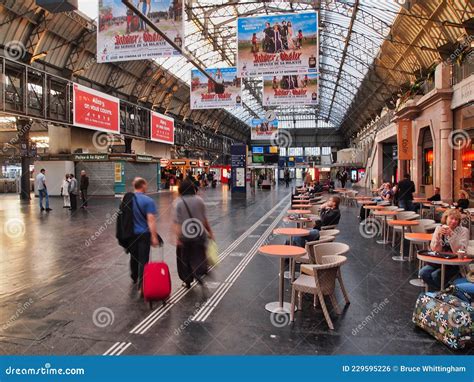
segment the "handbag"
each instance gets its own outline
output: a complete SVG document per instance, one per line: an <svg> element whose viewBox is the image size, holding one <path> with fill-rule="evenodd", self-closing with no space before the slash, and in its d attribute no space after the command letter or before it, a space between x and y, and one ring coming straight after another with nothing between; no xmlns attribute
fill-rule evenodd
<svg viewBox="0 0 474 382"><path fill-rule="evenodd" d="M217 243L213 240L209 240L208 242L206 254L207 259L209 266L213 266L217 265L218 261L218 248Z"/></svg>

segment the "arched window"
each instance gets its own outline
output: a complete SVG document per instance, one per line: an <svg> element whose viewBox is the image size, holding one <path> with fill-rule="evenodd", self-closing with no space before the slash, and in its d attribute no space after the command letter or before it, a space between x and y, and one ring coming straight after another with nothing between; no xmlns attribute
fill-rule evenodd
<svg viewBox="0 0 474 382"><path fill-rule="evenodd" d="M422 176L422 185L433 185L434 152L433 151L433 141L430 129L428 127L423 129L422 134L422 151L423 155L422 164L423 162L422 171L423 171Z"/></svg>

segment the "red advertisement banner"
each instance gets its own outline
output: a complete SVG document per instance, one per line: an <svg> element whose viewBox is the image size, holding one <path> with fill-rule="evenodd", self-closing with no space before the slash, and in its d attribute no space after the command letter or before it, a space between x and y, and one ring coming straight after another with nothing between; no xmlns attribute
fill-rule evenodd
<svg viewBox="0 0 474 382"><path fill-rule="evenodd" d="M174 119L158 113L152 112L151 115L151 122L150 139L153 141L165 143L170 144L174 144Z"/></svg>
<svg viewBox="0 0 474 382"><path fill-rule="evenodd" d="M101 92L74 83L73 88L73 122L75 126L111 133L120 134L119 111L119 99Z"/></svg>

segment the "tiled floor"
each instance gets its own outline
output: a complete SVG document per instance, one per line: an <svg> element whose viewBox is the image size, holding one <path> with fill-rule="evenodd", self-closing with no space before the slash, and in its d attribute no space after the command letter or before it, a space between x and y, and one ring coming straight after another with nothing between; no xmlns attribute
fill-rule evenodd
<svg viewBox="0 0 474 382"><path fill-rule="evenodd" d="M273 191L260 191L245 198L231 198L226 189L207 190L203 194L223 259L208 277L204 290L197 286L186 292L178 279L170 231L169 210L174 193L162 193L154 196L159 208L158 230L166 241L165 257L172 271L173 297L165 307L157 305L153 311L138 298L128 275L127 257L116 243L113 217L119 201L112 198L93 198L90 209L73 214L62 209L60 199L53 199L51 214L40 213L35 200L24 206L13 196L0 196L1 255L0 260L0 354L102 354L107 351L128 354L452 354L449 349L413 326L411 316L419 289L407 283L416 273L416 264L394 262L391 257L398 250L376 244L374 239L365 239L360 235L356 208L344 207L338 240L351 245L348 261L343 267L343 275L351 300L341 316L332 313L335 331L328 330L320 309L314 309L309 298L305 299L302 312L296 312L296 321L289 325L285 316L274 318L263 308L266 303L277 299L278 275L278 261L255 253L261 243L282 243L284 238L271 236L272 227L279 223L289 204L288 189L282 188ZM286 301L291 296L286 283ZM338 299L342 305L342 296L338 294ZM471 348L459 353L470 353ZM159 257L156 249L152 256ZM95 234L97 239L88 241Z"/></svg>

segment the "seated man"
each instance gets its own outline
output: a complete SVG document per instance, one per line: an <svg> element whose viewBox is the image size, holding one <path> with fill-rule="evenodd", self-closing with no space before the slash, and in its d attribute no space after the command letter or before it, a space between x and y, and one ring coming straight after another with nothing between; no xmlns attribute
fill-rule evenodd
<svg viewBox="0 0 474 382"><path fill-rule="evenodd" d="M321 206L320 215L320 219L316 221L314 227L310 231L309 235L301 237L297 237L293 238L293 245L304 247L307 241L312 241L319 240L320 235L319 232L323 226L328 226L337 225L339 222L341 216L339 208L340 200L339 196L331 196L328 201Z"/></svg>

